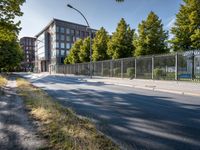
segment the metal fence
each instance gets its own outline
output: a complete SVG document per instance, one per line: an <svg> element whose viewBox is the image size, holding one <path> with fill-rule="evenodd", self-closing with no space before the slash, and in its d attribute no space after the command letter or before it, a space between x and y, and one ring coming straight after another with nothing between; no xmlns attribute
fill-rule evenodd
<svg viewBox="0 0 200 150"><path fill-rule="evenodd" d="M82 75L90 75L90 70L93 76L115 77L120 78L129 78L144 79L167 80L200 80L200 51L190 51L183 53L178 53L162 55L147 56L127 58L120 59L114 60L108 60L89 63L83 63L51 66L49 70L53 73L69 74Z"/></svg>

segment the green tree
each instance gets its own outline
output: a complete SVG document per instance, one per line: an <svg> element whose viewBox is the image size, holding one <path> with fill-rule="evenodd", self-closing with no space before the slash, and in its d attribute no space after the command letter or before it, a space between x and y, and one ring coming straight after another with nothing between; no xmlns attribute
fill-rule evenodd
<svg viewBox="0 0 200 150"><path fill-rule="evenodd" d="M196 29L195 32L191 37L192 42L192 46L196 49L200 50L200 29Z"/></svg>
<svg viewBox="0 0 200 150"><path fill-rule="evenodd" d="M107 54L108 54L110 58L115 59L128 57L132 56L132 53L134 49L132 42L134 33L134 30L130 29L129 25L127 25L127 24L123 18L122 18L118 24L116 31L116 32L113 33L112 37L109 41L108 43L108 47Z"/></svg>
<svg viewBox="0 0 200 150"><path fill-rule="evenodd" d="M14 68L19 66L21 61L23 58L23 53L20 46L19 47L19 43L14 39L13 41L0 41L0 68L5 70L8 71L12 71L13 68L14 70Z"/></svg>
<svg viewBox="0 0 200 150"><path fill-rule="evenodd" d="M109 39L109 37L107 32L102 26L99 31L97 31L94 39L93 40L93 46L92 44L93 53L92 55L93 61L97 61L104 60L108 59L107 50L107 43Z"/></svg>
<svg viewBox="0 0 200 150"><path fill-rule="evenodd" d="M89 62L90 60L90 38L88 37L84 39L83 43L80 47L80 49L79 58L81 62Z"/></svg>
<svg viewBox="0 0 200 150"><path fill-rule="evenodd" d="M199 43L198 45L199 39L199 34L200 18L200 1L198 0L183 0L184 2L185 3L181 5L178 13L176 16L176 21L174 26L171 30L172 34L174 34L174 38L171 41L173 45L174 50L177 51L184 51L199 48Z"/></svg>
<svg viewBox="0 0 200 150"><path fill-rule="evenodd" d="M71 64L80 63L79 55L80 51L80 47L83 45L83 41L84 40L80 39L75 42L70 50L70 53L69 54L65 59L64 63L66 64L70 63Z"/></svg>
<svg viewBox="0 0 200 150"><path fill-rule="evenodd" d="M20 23L20 21L19 20L16 24L14 20L16 16L21 16L24 14L21 11L20 6L26 1L24 0L1 0L0 3L0 36L0 40L7 41L11 41L15 38L16 38L21 28L19 27Z"/></svg>
<svg viewBox="0 0 200 150"><path fill-rule="evenodd" d="M17 37L20 30L20 21L16 23L15 22L15 17L17 16L19 17L23 15L20 8L25 1L26 0L1 0L0 3L0 49L0 68L3 69L10 70L14 68L19 65L19 64L22 59L22 54L23 56L22 50L19 45L19 42Z"/></svg>
<svg viewBox="0 0 200 150"><path fill-rule="evenodd" d="M167 43L168 34L167 32L163 30L163 24L162 24L160 19L159 18L154 12L150 12L146 20L143 20L138 26L138 37L134 42L134 44L136 48L135 52L135 56L145 55L158 54L164 53L168 52Z"/></svg>

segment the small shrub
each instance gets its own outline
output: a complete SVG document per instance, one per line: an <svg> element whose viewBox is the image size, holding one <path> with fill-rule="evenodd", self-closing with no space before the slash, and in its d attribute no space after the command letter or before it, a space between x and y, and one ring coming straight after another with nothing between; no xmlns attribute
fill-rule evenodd
<svg viewBox="0 0 200 150"><path fill-rule="evenodd" d="M175 80L175 72L167 72L166 75L166 79L171 80Z"/></svg>
<svg viewBox="0 0 200 150"><path fill-rule="evenodd" d="M130 76L130 78L134 76L135 72L135 69L132 67L128 68L127 69L127 74L129 78Z"/></svg>
<svg viewBox="0 0 200 150"><path fill-rule="evenodd" d="M163 69L159 68L155 68L157 69L154 69L153 74L154 72L154 77L155 79L159 79L164 76L165 76L164 73Z"/></svg>
<svg viewBox="0 0 200 150"><path fill-rule="evenodd" d="M118 75L119 77L121 73L121 69L119 68L114 68L113 70L114 76L118 77Z"/></svg>

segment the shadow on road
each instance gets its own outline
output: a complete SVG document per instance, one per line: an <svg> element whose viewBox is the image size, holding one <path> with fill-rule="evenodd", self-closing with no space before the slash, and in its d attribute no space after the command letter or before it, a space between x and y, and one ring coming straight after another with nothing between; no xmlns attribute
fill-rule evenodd
<svg viewBox="0 0 200 150"><path fill-rule="evenodd" d="M107 91L101 91L89 89L83 89L66 90L52 90L46 89L50 95L58 99L60 103L73 109L79 114L91 118L96 122L99 129L122 145L129 149L182 149L200 149L200 141L199 143L200 135L200 105L195 105L176 102L172 101L170 97L149 96L130 93L122 94L124 93L115 93Z"/></svg>

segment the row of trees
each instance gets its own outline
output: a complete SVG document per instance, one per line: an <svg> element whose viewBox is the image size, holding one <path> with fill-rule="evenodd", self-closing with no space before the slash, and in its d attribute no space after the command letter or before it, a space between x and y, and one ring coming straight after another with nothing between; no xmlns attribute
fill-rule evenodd
<svg viewBox="0 0 200 150"><path fill-rule="evenodd" d="M20 7L25 1L26 0L16 0L18 1L12 0L1 0L0 3L0 49L0 71L2 70L6 70L8 71L14 69L17 65L18 67L20 63L23 58L23 52L21 48L20 47L18 40L18 34L20 30L20 22L15 23L14 19L15 19L16 16L22 16L23 13L21 12Z"/></svg>
<svg viewBox="0 0 200 150"><path fill-rule="evenodd" d="M168 53L171 48L174 51L182 51L196 49L200 49L200 0L184 0L184 4L180 8L179 12L176 16L176 21L174 26L172 27L171 32L174 36L171 40L168 40L168 31L163 30L163 25L161 20L154 12L150 12L147 18L141 22L138 26L138 31L136 34L135 30L130 28L123 18L122 18L118 24L115 32L110 37L106 30L102 27L98 30L94 39L92 43L92 60L97 61L109 59L116 59L135 56L147 55ZM83 62L87 62L91 59L89 58L90 52L90 40L91 39L87 38L83 40L81 39L75 42L70 51L70 54L65 58L65 63L71 63L71 64Z"/></svg>

